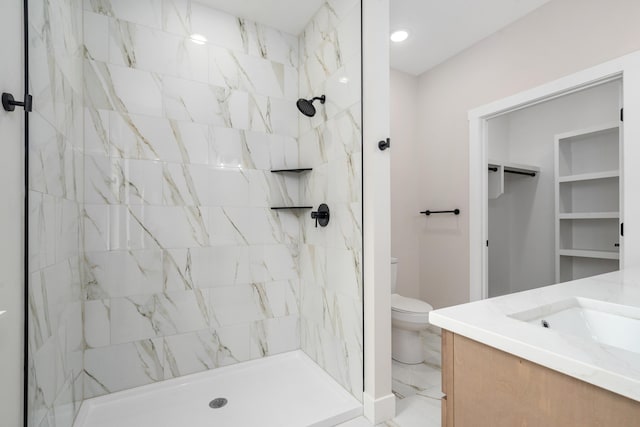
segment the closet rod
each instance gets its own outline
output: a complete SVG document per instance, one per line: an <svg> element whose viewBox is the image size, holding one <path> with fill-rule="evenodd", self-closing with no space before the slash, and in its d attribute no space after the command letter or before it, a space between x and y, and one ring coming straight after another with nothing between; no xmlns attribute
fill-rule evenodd
<svg viewBox="0 0 640 427"><path fill-rule="evenodd" d="M530 172L518 171L506 169L505 168L504 172L507 173L523 175L534 177L536 176L536 172ZM492 172L497 172L499 168L495 167L488 167L488 170Z"/></svg>
<svg viewBox="0 0 640 427"><path fill-rule="evenodd" d="M529 172L517 171L505 169L504 173L509 173L513 174L524 175L533 177L537 176L535 172Z"/></svg>

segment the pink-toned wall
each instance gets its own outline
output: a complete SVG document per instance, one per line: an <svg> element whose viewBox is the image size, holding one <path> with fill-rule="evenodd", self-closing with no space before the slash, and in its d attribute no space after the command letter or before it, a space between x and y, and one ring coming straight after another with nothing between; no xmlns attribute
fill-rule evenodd
<svg viewBox="0 0 640 427"><path fill-rule="evenodd" d="M391 256L399 259L397 293L416 298L420 298L419 237L416 231L423 223L424 215L419 215L421 200L421 186L418 180L420 165L417 161L418 145L420 140L418 136L418 77L391 69L390 79L391 89L391 133L392 147L390 151L391 157Z"/></svg>

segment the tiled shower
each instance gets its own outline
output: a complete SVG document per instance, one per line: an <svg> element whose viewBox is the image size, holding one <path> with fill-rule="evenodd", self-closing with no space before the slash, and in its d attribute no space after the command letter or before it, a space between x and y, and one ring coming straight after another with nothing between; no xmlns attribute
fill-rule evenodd
<svg viewBox="0 0 640 427"><path fill-rule="evenodd" d="M29 426L70 426L83 399L293 350L301 349L360 400L363 382L362 292L361 9L359 0L326 0L298 36L293 35L186 0L36 0L30 2L31 85L35 103L31 121L29 332ZM316 228L308 209L275 210L271 207L317 206L326 202L332 208L330 226ZM297 112L296 99L328 96L313 119ZM271 169L314 168L304 173L271 173Z"/></svg>

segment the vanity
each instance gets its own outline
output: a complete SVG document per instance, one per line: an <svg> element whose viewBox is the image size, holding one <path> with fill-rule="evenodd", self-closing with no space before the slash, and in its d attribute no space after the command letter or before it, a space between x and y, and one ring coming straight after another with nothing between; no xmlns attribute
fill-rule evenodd
<svg viewBox="0 0 640 427"><path fill-rule="evenodd" d="M431 312L429 322L442 328L442 425L459 427L538 426L551 427L640 426L640 269L629 269L616 272L438 310Z"/></svg>

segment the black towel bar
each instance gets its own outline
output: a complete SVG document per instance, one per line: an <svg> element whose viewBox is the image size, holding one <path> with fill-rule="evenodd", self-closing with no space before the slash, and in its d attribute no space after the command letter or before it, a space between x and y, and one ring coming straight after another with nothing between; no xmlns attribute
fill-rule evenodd
<svg viewBox="0 0 640 427"><path fill-rule="evenodd" d="M428 216L432 214L448 213L452 213L455 215L459 215L460 213L460 209L454 209L454 210L434 211L428 210L420 212L420 214L423 214Z"/></svg>

